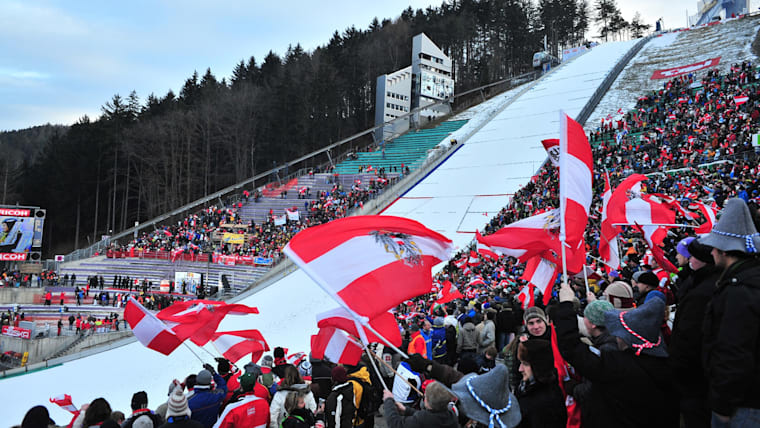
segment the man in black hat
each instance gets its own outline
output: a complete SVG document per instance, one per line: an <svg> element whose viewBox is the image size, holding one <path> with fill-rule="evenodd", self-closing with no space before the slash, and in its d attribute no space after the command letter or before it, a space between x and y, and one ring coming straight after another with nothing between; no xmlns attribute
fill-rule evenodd
<svg viewBox="0 0 760 428"><path fill-rule="evenodd" d="M680 398L680 409L686 427L710 427L710 411L707 402L707 380L703 372L701 360L703 338L702 325L706 308L713 295L716 283L721 273L721 269L715 266L711 253L712 247L701 244L693 238L684 248L679 250L687 260L689 273L678 286L678 305L673 325L669 350L670 356L669 362L673 371L675 388Z"/></svg>
<svg viewBox="0 0 760 428"><path fill-rule="evenodd" d="M708 401L713 413L712 426L750 426L760 418L760 316L760 262L757 257L760 246L760 237L747 204L741 199L735 198L727 201L722 215L711 233L699 239L700 243L713 247L712 254L716 265L724 270L717 282L717 289L707 309L704 327L703 365L708 379Z"/></svg>
<svg viewBox="0 0 760 428"><path fill-rule="evenodd" d="M134 393L131 402L131 408L133 412L131 416L123 423L122 428L157 428L163 424L163 419L148 408L148 399L147 394L144 390Z"/></svg>
<svg viewBox="0 0 760 428"><path fill-rule="evenodd" d="M659 280L655 274L650 271L645 271L641 272L638 272L633 275L632 280L633 285L638 291L638 296L636 299L636 305L641 306L647 299L648 293L654 290L657 290L659 286Z"/></svg>

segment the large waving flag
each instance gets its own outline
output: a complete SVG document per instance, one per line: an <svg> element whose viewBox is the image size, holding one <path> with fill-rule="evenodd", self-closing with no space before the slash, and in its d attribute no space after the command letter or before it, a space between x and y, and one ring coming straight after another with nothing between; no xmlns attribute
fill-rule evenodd
<svg viewBox="0 0 760 428"><path fill-rule="evenodd" d="M526 261L535 256L541 255L545 252L560 249L558 235L554 232L559 226L559 211L555 209L517 221L503 227L491 235L483 236L476 230L476 239L478 243L486 246L496 253L517 258L521 261Z"/></svg>
<svg viewBox="0 0 760 428"><path fill-rule="evenodd" d="M661 246L667 233L667 229L663 227L653 226L654 225L643 226L635 225L635 228L642 234L650 249L654 258L662 269L672 273L678 273L678 269L666 258L662 246Z"/></svg>
<svg viewBox="0 0 760 428"><path fill-rule="evenodd" d="M457 287L449 281L447 279L443 284L441 291L438 296L438 299L434 302L437 304L444 304L452 301L458 299L464 299L464 297Z"/></svg>
<svg viewBox="0 0 760 428"><path fill-rule="evenodd" d="M368 343L382 343L382 339L370 330L365 328L354 320L346 309L342 307L339 307L323 313L317 314L317 326L320 328L334 327L345 331L354 336L360 338L366 337ZM389 341L395 346L401 346L402 340L398 325L392 313L388 312L384 312L369 320L370 326L382 336Z"/></svg>
<svg viewBox="0 0 760 428"><path fill-rule="evenodd" d="M214 347L227 359L234 363L238 361L248 354L252 354L251 361L255 362L259 360L264 352L271 350L264 338L258 330L253 329L251 330L246 330L222 332L218 332L214 334L211 341Z"/></svg>
<svg viewBox="0 0 760 428"><path fill-rule="evenodd" d="M406 300L429 292L432 281L431 268L437 264L449 259L453 246L451 240L415 221L394 216L353 216L335 220L322 225L305 229L292 238L283 251L321 287L338 302L362 317L372 318L385 312Z"/></svg>
<svg viewBox="0 0 760 428"><path fill-rule="evenodd" d="M696 234L705 234L710 233L714 226L717 222L717 214L718 210L713 206L709 206L702 202L698 202L693 204L702 214L707 221L694 230Z"/></svg>
<svg viewBox="0 0 760 428"><path fill-rule="evenodd" d="M559 157L560 169L560 241L566 242L570 248L576 250L580 248L583 243L583 238L588 220L588 216L592 198L593 158L590 145L582 126L572 119L566 113L560 112L560 153Z"/></svg>
<svg viewBox="0 0 760 428"><path fill-rule="evenodd" d="M228 315L235 315L258 314L258 309L241 304L228 304L224 302L208 300L188 300L190 301L177 302L156 314L157 318L164 321L175 333L182 340L189 339L198 346L203 346L211 340L224 317Z"/></svg>
<svg viewBox="0 0 760 428"><path fill-rule="evenodd" d="M181 345L182 341L174 332L133 298L130 297L125 308L123 316L132 329L133 333L140 343L147 347L163 354L168 355Z"/></svg>
<svg viewBox="0 0 760 428"><path fill-rule="evenodd" d="M356 365L359 361L363 352L361 345L342 330L330 327L320 329L317 335L311 336L311 343L312 357L320 360L326 358L335 364Z"/></svg>

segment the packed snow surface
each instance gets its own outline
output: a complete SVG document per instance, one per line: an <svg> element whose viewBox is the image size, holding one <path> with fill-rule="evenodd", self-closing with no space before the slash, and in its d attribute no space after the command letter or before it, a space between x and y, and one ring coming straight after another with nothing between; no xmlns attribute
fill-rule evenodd
<svg viewBox="0 0 760 428"><path fill-rule="evenodd" d="M385 211L385 215L397 215L415 219L449 237L460 247L470 242L476 229L481 228L538 169L547 156L539 141L558 137L559 110L564 110L572 117L576 116L612 67L634 45L633 41L605 44L553 71L521 96L514 98L519 88L494 99L491 103L476 107L464 132L459 135L476 131L460 150ZM166 400L170 382L201 370L202 364L190 349L207 362L215 364L210 354L189 342L167 357L133 342L133 343L37 372L0 380L0 387L4 391L0 419L10 424L20 423L26 411L36 404L46 405L57 424L66 424L71 415L48 402L49 397L65 393L71 395L75 404L80 405L100 396L106 398L114 409L129 414L131 395L145 389L149 398L149 408L155 408ZM259 329L272 347L285 346L292 352L309 350L309 337L317 332L315 314L336 307L335 303L299 269L273 285L239 302L260 308L260 315L228 316L219 330ZM206 348L211 354L218 355L209 343Z"/></svg>

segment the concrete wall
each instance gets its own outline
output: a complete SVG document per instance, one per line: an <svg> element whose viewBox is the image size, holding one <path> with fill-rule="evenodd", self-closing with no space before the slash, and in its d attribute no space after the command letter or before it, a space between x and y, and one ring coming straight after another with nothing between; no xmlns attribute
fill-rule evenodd
<svg viewBox="0 0 760 428"><path fill-rule="evenodd" d="M28 288L24 287L18 288L2 287L0 290L0 303L6 304L10 303L29 304L34 303L34 295L43 295L43 288L34 288L36 287Z"/></svg>
<svg viewBox="0 0 760 428"><path fill-rule="evenodd" d="M28 364L36 363L50 357L57 352L68 346L76 340L79 336L65 336L34 339L31 340L0 335L0 352L12 351L22 353L29 352L29 357ZM77 352L105 343L126 337L131 335L131 331L114 332L94 334L87 337L70 352Z"/></svg>

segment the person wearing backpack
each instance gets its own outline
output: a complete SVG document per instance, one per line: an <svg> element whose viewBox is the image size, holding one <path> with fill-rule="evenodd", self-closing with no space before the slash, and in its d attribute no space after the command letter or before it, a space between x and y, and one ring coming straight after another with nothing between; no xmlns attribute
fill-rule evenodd
<svg viewBox="0 0 760 428"><path fill-rule="evenodd" d="M325 402L325 418L326 428L335 428L340 427L347 428L353 426L353 422L356 414L356 409L353 398L353 385L349 383L345 367L341 366L337 366L332 369L331 374L333 385L332 389Z"/></svg>
<svg viewBox="0 0 760 428"><path fill-rule="evenodd" d="M347 371L347 379L353 388L354 403L357 410L354 422L354 427L370 428L374 426L374 414L379 405L373 399L374 392L372 387L371 376L365 365L360 365L350 367L346 367Z"/></svg>

